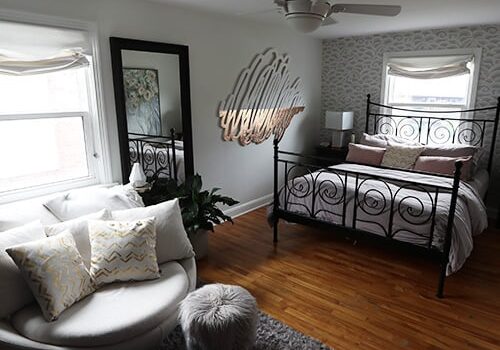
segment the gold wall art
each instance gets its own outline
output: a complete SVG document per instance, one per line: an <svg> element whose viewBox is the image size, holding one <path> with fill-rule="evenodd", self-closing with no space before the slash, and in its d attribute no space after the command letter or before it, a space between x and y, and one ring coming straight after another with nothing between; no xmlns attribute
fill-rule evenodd
<svg viewBox="0 0 500 350"><path fill-rule="evenodd" d="M244 146L253 143L257 144L261 143L273 135L275 139L281 140L293 117L305 109L301 91L300 78L291 79L288 68L289 58L286 54L281 55L275 49L270 49L256 56L249 66L242 71L234 87L233 91L219 106L220 125L223 130L223 140L228 141L238 140Z"/></svg>

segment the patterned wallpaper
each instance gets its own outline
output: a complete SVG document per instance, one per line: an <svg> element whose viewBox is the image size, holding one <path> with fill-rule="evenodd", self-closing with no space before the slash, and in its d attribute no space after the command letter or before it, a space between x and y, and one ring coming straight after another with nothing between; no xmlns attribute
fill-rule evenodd
<svg viewBox="0 0 500 350"><path fill-rule="evenodd" d="M476 107L496 105L496 99L500 94L500 25L464 27L381 34L365 36L342 38L323 41L322 102L322 111L329 110L355 110L355 129L358 134L362 132L364 127L366 100L366 94L370 93L374 101L380 101L381 80L382 76L383 54L388 52L466 48L482 48L482 56L477 94ZM495 178L500 180L500 149L498 140L497 145L495 166ZM331 133L323 129L320 136L321 141L328 141ZM495 186L495 192L500 193L500 186Z"/></svg>

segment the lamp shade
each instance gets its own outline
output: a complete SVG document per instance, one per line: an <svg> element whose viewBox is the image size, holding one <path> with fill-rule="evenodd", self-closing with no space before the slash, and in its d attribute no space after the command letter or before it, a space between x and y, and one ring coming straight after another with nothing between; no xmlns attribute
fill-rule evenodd
<svg viewBox="0 0 500 350"><path fill-rule="evenodd" d="M134 187L142 187L146 185L147 183L147 178L140 164L138 163L134 163L129 177L130 184Z"/></svg>
<svg viewBox="0 0 500 350"><path fill-rule="evenodd" d="M341 112L327 111L325 115L325 128L329 129L338 130L353 130L353 120L354 114L352 111L346 112Z"/></svg>

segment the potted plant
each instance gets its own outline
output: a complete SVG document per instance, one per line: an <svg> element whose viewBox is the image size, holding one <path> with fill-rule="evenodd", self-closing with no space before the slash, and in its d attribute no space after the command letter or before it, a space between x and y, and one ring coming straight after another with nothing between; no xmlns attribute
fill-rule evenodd
<svg viewBox="0 0 500 350"><path fill-rule="evenodd" d="M178 198L182 213L183 223L198 259L205 257L208 253L208 231L214 231L214 225L219 224L225 221L233 222L231 217L227 215L219 208L219 204L231 206L240 202L229 197L218 194L219 188L214 188L210 190L202 190L202 180L200 175L197 174L186 179L185 183L179 185L173 180L165 182L162 186L161 192L166 200Z"/></svg>

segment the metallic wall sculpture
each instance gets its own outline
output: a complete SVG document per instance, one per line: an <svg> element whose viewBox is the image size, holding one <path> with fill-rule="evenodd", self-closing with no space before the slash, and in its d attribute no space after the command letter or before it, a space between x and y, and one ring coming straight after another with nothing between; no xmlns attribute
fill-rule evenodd
<svg viewBox="0 0 500 350"><path fill-rule="evenodd" d="M270 49L256 56L248 68L242 71L232 92L226 99L220 103L219 110L220 124L223 129L223 139L227 141L239 140L240 144L244 146L253 143L258 144L266 140L272 135L279 140L282 138L293 117L305 109L300 88L300 78L291 81L288 69L289 56L278 54L276 50Z"/></svg>

